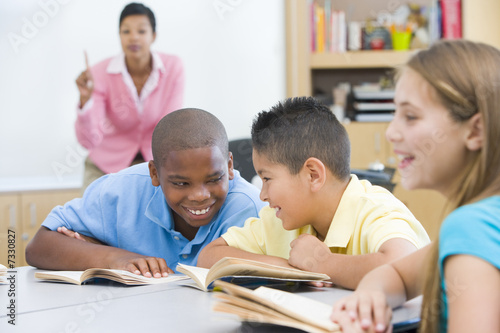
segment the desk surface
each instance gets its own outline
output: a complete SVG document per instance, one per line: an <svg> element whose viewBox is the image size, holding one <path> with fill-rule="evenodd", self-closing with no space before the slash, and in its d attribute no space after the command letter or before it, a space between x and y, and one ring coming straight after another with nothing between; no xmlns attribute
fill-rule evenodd
<svg viewBox="0 0 500 333"><path fill-rule="evenodd" d="M233 332L266 331L265 327L255 327L242 326L235 316L216 313L211 310L214 301L213 293L203 292L193 288L182 286L187 281L180 281L159 285L136 286L132 287L115 284L75 285L40 281L34 278L35 267L20 267L15 270L15 297L9 296L10 285L0 285L0 332L108 332L133 333L158 331L173 332ZM350 291L333 288L300 287L299 294L331 304L337 299L347 295ZM402 307L395 310L393 321L399 322L419 317L420 308L420 297L408 302ZM9 324L9 304L13 299L16 309L15 326Z"/></svg>

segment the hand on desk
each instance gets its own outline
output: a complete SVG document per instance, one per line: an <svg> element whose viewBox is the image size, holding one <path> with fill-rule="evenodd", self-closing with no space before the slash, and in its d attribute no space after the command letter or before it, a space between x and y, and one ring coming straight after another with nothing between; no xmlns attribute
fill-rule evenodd
<svg viewBox="0 0 500 333"><path fill-rule="evenodd" d="M169 273L175 273L167 265L165 260L162 258L150 257L137 254L127 251L125 255L122 253L110 262L110 267L108 268L126 270L139 275L143 275L146 277L154 277L158 278L164 276L168 276ZM81 235L80 233L70 230L65 227L58 227L57 230L60 234L86 242L102 245L106 245L98 240L88 236Z"/></svg>
<svg viewBox="0 0 500 333"><path fill-rule="evenodd" d="M387 302L385 294L378 292L370 292L359 290L352 294L339 300L334 304L331 318L333 322L338 323L341 327L343 332L374 332L378 333L385 332L392 332L391 317L392 319L392 310Z"/></svg>
<svg viewBox="0 0 500 333"><path fill-rule="evenodd" d="M157 278L169 276L167 275L175 272L167 266L166 261L162 258L144 256L136 253L128 252L128 255L121 255L111 260L110 265L112 269L117 269L126 270L138 275L142 275L146 277L153 277Z"/></svg>
<svg viewBox="0 0 500 333"><path fill-rule="evenodd" d="M42 226L28 244L26 250L26 259L29 265L37 267L41 269L60 270L74 270L78 271L85 270L89 268L104 268L126 270L136 274L141 274L147 277L159 277L166 276L170 273L174 273L167 265L163 258L150 257L119 248L103 244L92 238L83 236L66 228L54 231Z"/></svg>

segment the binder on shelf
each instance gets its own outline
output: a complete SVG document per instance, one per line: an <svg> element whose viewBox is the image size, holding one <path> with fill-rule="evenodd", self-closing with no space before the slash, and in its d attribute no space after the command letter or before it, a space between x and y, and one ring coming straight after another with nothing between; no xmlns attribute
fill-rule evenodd
<svg viewBox="0 0 500 333"><path fill-rule="evenodd" d="M353 87L353 95L356 100L394 100L395 91L392 89L382 89L377 85L373 85L361 85Z"/></svg>
<svg viewBox="0 0 500 333"><path fill-rule="evenodd" d="M354 120L360 122L390 122L394 118L394 114L392 113L359 113L355 114Z"/></svg>
<svg viewBox="0 0 500 333"><path fill-rule="evenodd" d="M360 111L368 112L369 111L394 111L395 109L395 105L393 102L381 101L375 102L354 102L353 106L355 110Z"/></svg>
<svg viewBox="0 0 500 333"><path fill-rule="evenodd" d="M395 110L395 105L393 101L394 95L394 89L381 89L378 84L366 84L353 87L353 95L354 99L353 103L354 115L354 121L365 122L387 122L393 120L393 113Z"/></svg>

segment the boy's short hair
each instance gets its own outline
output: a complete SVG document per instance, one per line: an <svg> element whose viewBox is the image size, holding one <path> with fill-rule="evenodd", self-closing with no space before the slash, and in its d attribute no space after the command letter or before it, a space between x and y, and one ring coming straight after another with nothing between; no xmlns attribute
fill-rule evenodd
<svg viewBox="0 0 500 333"><path fill-rule="evenodd" d="M293 175L298 174L307 159L313 157L321 160L330 171L340 180L347 180L350 175L350 142L345 129L328 107L320 103L312 97L297 97L287 99L274 106L268 111L263 111L258 114L252 125L252 141L253 149L258 153L263 155L272 162L286 166Z"/></svg>
<svg viewBox="0 0 500 333"><path fill-rule="evenodd" d="M223 155L227 158L229 150L227 133L221 121L209 112L200 109L190 108L175 111L166 115L159 121L154 130L152 138L152 150L154 162L157 169L160 169L165 162L168 152L173 151L180 151L190 149L210 147L218 147Z"/></svg>

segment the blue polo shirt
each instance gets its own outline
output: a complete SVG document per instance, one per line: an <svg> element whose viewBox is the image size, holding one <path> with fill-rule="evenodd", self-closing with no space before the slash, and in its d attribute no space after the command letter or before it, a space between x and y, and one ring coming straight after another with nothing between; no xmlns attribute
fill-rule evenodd
<svg viewBox="0 0 500 333"><path fill-rule="evenodd" d="M200 227L194 239L190 241L174 228L172 212L168 206L160 186L156 187L152 185L147 162L123 170L117 173L106 175L93 182L85 192L82 198L73 199L64 205L55 207L41 225L55 231L62 226L87 236L95 238L108 245L144 255L164 258L170 268L175 270L178 263L196 265L199 252L205 246L225 233L230 226L242 226L247 218L258 216L258 211L267 204L259 200L259 190L241 177L238 171L234 170L234 179L229 181L229 189L225 202L210 224Z"/></svg>

